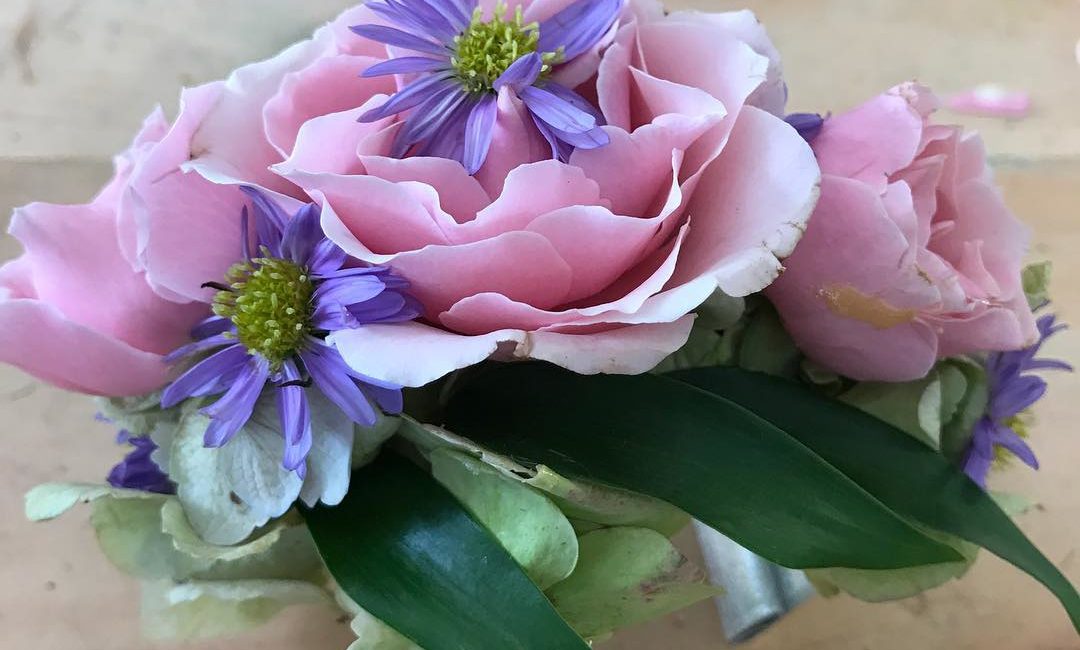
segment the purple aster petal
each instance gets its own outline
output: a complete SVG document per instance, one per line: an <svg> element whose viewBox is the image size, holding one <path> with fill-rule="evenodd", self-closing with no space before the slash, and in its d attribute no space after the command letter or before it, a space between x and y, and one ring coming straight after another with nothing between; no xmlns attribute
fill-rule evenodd
<svg viewBox="0 0 1080 650"><path fill-rule="evenodd" d="M497 99L495 95L485 95L470 111L466 122L462 163L470 175L474 174L481 168L487 157L494 134L494 127L497 115Z"/></svg>
<svg viewBox="0 0 1080 650"><path fill-rule="evenodd" d="M457 87L452 85L434 94L414 110L396 136L393 150L391 155L395 157L402 157L408 149L414 144L432 137L463 103L469 100L469 94Z"/></svg>
<svg viewBox="0 0 1080 650"><path fill-rule="evenodd" d="M323 304L339 304L345 306L363 302L377 296L385 290L385 285L380 278L374 275L359 275L323 281L316 288L313 298L316 309Z"/></svg>
<svg viewBox="0 0 1080 650"><path fill-rule="evenodd" d="M229 319L214 315L205 319L196 325L191 331L192 338L199 339L214 336L223 333L232 329L233 325Z"/></svg>
<svg viewBox="0 0 1080 650"><path fill-rule="evenodd" d="M334 242L325 237L316 244L305 264L312 276L317 279L327 277L340 271L347 258L347 254Z"/></svg>
<svg viewBox="0 0 1080 650"><path fill-rule="evenodd" d="M593 117L596 121L597 125L601 126L606 124L606 120L598 109L593 104L576 92L558 83L549 81L542 87L547 91Z"/></svg>
<svg viewBox="0 0 1080 650"><path fill-rule="evenodd" d="M406 74L439 70L449 68L448 59L436 59L425 57L399 57L375 64L364 70L361 76L367 78L398 74Z"/></svg>
<svg viewBox="0 0 1080 650"><path fill-rule="evenodd" d="M1002 386L994 387L989 412L990 416L997 420L1007 419L1023 411L1039 400L1046 392L1047 386L1046 381L1036 376L1020 376Z"/></svg>
<svg viewBox="0 0 1080 650"><path fill-rule="evenodd" d="M570 145L574 148L587 149L593 149L605 146L610 143L610 136L600 126L585 132L578 133L563 131L553 126L548 125L552 133L557 139Z"/></svg>
<svg viewBox="0 0 1080 650"><path fill-rule="evenodd" d="M176 349L163 357L163 361L169 365L183 358L193 354L209 350L219 346L236 344L236 339L223 333L218 335L209 337L192 342Z"/></svg>
<svg viewBox="0 0 1080 650"><path fill-rule="evenodd" d="M571 103L544 89L531 86L522 89L518 94L531 112L557 130L574 133L585 133L597 127L597 121L591 114L578 108Z"/></svg>
<svg viewBox="0 0 1080 650"><path fill-rule="evenodd" d="M467 123L474 105L471 101L460 105L445 121L436 133L430 138L418 146L415 155L422 156L430 156L446 158L463 162L464 156L465 142Z"/></svg>
<svg viewBox="0 0 1080 650"><path fill-rule="evenodd" d="M534 52L519 58L507 68L493 83L493 88L497 92L507 85L516 91L526 86L532 85L538 79L543 67L543 61L540 53Z"/></svg>
<svg viewBox="0 0 1080 650"><path fill-rule="evenodd" d="M316 279L329 279L355 276L360 275L380 275L380 280L386 283L390 276L383 277L379 274L388 274L389 267L381 266L359 266L361 267L340 268L335 270L313 275Z"/></svg>
<svg viewBox="0 0 1080 650"><path fill-rule="evenodd" d="M412 320L420 316L422 312L418 301L411 297L395 291L385 291L379 295L367 301L349 306L348 310L357 324L401 322Z"/></svg>
<svg viewBox="0 0 1080 650"><path fill-rule="evenodd" d="M407 28L413 33L422 37L439 42L449 42L455 33L448 22L443 17L432 10L418 12L410 9L402 2L395 0L385 0L381 2L370 2L366 6L390 23Z"/></svg>
<svg viewBox="0 0 1080 650"><path fill-rule="evenodd" d="M801 137L809 143L813 142L819 134L824 124L824 119L820 114L812 113L793 113L785 116L785 121L797 131Z"/></svg>
<svg viewBox="0 0 1080 650"><path fill-rule="evenodd" d="M412 82L397 92L384 104L365 113L359 118L359 122L373 122L388 116L410 109L426 100L435 93L448 86L457 87L453 81L451 73L445 72L422 77Z"/></svg>
<svg viewBox="0 0 1080 650"><path fill-rule="evenodd" d="M318 244L325 239L320 222L320 208L312 202L305 205L288 221L281 240L281 251L283 256L297 264L303 266L308 262Z"/></svg>
<svg viewBox="0 0 1080 650"><path fill-rule="evenodd" d="M1008 450L1015 456L1030 467L1034 469L1039 469L1039 464L1033 451L1030 447L1013 429L1001 424L994 425L993 442L995 445L1003 447Z"/></svg>
<svg viewBox="0 0 1080 650"><path fill-rule="evenodd" d="M223 380L234 376L247 362L250 355L242 345L236 344L219 351L194 365L165 388L160 401L163 408L170 408L190 397L203 396L226 390Z"/></svg>
<svg viewBox="0 0 1080 650"><path fill-rule="evenodd" d="M378 405L385 413L393 415L400 414L404 407L402 391L400 387L394 388L388 388L362 383L360 386L361 390L370 400L375 401Z"/></svg>
<svg viewBox="0 0 1080 650"><path fill-rule="evenodd" d="M986 485L986 478L992 465L994 458L993 444L992 440L994 423L984 416L976 425L973 434L971 444L963 462L963 471L976 483L985 489Z"/></svg>
<svg viewBox="0 0 1080 650"><path fill-rule="evenodd" d="M214 403L204 408L200 412L211 418L211 422L204 435L204 446L215 448L223 446L239 431L250 418L256 403L269 376L269 362L260 356L251 356L226 393Z"/></svg>
<svg viewBox="0 0 1080 650"><path fill-rule="evenodd" d="M245 204L241 210L241 255L244 261L249 261L254 255L250 234L250 218L248 208Z"/></svg>
<svg viewBox="0 0 1080 650"><path fill-rule="evenodd" d="M306 368L319 390L331 401L335 404L353 421L365 426L372 426L376 421L376 413L349 373L349 369L336 350L314 340L300 354Z"/></svg>
<svg viewBox="0 0 1080 650"><path fill-rule="evenodd" d="M311 318L311 326L313 330L331 332L357 328L362 324L351 312L346 306L336 302L324 302L315 309Z"/></svg>
<svg viewBox="0 0 1080 650"><path fill-rule="evenodd" d="M304 463L312 445L312 435L308 403L304 387L296 385L279 387L277 397L277 407L285 443L283 459L283 466L286 470L295 471ZM300 372L293 361L286 361L282 367L281 378L284 383L301 380Z"/></svg>
<svg viewBox="0 0 1080 650"><path fill-rule="evenodd" d="M429 34L440 43L449 44L453 42L454 37L463 31L461 26L457 26L457 16L449 17L437 8L432 0L386 0L390 6L407 15L412 22L416 24L422 33Z"/></svg>
<svg viewBox="0 0 1080 650"><path fill-rule="evenodd" d="M430 5L450 22L458 32L464 31L470 22L474 9L478 4L477 0L428 0Z"/></svg>
<svg viewBox="0 0 1080 650"><path fill-rule="evenodd" d="M118 434L117 442L121 444L130 444L132 449L123 460L112 468L107 477L107 482L115 488L132 489L163 494L174 494L175 486L169 479L167 475L151 458L152 453L157 449L157 445L147 436L133 436L123 430Z"/></svg>
<svg viewBox="0 0 1080 650"><path fill-rule="evenodd" d="M622 10L623 6L622 0L578 0L540 23L537 49L541 52L554 52L563 47L564 60L570 60L589 50L598 43L611 28Z"/></svg>
<svg viewBox="0 0 1080 650"><path fill-rule="evenodd" d="M573 147L559 139L552 128L546 123L541 120L535 115L531 115L533 121L538 130L550 146L552 153L552 158L566 163L573 151Z"/></svg>
<svg viewBox="0 0 1080 650"><path fill-rule="evenodd" d="M255 223L258 243L260 247L266 247L272 257L280 257L280 241L289 217L276 202L272 200L257 188L249 186L240 186L241 190L251 199L255 210Z"/></svg>
<svg viewBox="0 0 1080 650"><path fill-rule="evenodd" d="M1025 369L1030 371L1039 370L1061 370L1069 372L1074 371L1074 367L1070 364L1061 360L1045 358L1040 358L1032 361L1027 364Z"/></svg>
<svg viewBox="0 0 1080 650"><path fill-rule="evenodd" d="M351 31L365 38L389 45L418 52L422 52L439 56L448 56L449 51L445 46L392 27L382 25L367 24L349 27Z"/></svg>

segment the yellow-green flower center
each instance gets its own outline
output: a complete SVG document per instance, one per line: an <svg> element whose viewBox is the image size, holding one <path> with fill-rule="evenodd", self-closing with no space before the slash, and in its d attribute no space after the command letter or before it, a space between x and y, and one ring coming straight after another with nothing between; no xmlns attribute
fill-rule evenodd
<svg viewBox="0 0 1080 650"><path fill-rule="evenodd" d="M275 369L299 350L306 335L310 333L314 285L305 268L286 260L264 257L234 264L227 273L226 280L230 290L219 291L214 297L213 312L219 316L230 319L237 327L237 339L249 350L265 357Z"/></svg>
<svg viewBox="0 0 1080 650"><path fill-rule="evenodd" d="M1032 415L1030 411L1026 411L1005 420L1002 424L1011 429L1022 439L1027 439L1030 434ZM1014 457L1011 451L1004 447L995 445L994 450L994 465L999 468L1008 466Z"/></svg>
<svg viewBox="0 0 1080 650"><path fill-rule="evenodd" d="M451 61L459 79L467 91L474 93L492 93L494 82L507 68L521 57L536 51L539 37L539 25L535 22L525 23L521 7L517 7L511 19L506 19L506 6L500 2L496 7L490 20L484 21L482 10L478 7L474 12L470 23L463 33L455 37L455 53ZM540 74L544 77L560 56L556 51L541 54L544 65Z"/></svg>

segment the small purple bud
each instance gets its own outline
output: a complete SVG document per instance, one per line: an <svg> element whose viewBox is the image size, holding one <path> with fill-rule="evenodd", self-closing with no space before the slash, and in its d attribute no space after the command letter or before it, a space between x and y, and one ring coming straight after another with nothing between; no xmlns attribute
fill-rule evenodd
<svg viewBox="0 0 1080 650"><path fill-rule="evenodd" d="M813 113L793 113L786 116L785 121L795 129L807 142L812 144L814 140L819 134L826 119L819 114Z"/></svg>

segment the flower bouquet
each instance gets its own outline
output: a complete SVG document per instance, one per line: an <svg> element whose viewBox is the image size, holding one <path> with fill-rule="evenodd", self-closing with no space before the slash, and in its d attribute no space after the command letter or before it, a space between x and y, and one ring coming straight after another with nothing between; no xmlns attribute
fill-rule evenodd
<svg viewBox="0 0 1080 650"><path fill-rule="evenodd" d="M1008 518L1018 499L986 490L992 467L1010 458L1038 466L1027 440L1030 409L1047 388L1039 373L1070 366L1038 355L1042 342L1062 328L1047 308L1048 265L1022 267L1028 236L992 184L979 137L933 120L937 101L928 89L910 82L837 115L788 114L780 57L752 13L668 12L651 0L371 0L270 59L240 68L227 79L183 91L176 121L155 110L115 165L114 179L86 205L31 204L16 211L10 229L26 250L2 272L0 359L57 386L92 395L128 452L100 484L46 484L27 495L27 516L44 521L87 501L101 549L119 568L143 581L145 631L152 638L194 638L246 630L296 602L325 602L347 611L360 649L575 648L721 592L668 541L693 518L779 565L804 570L819 590L877 600L909 596L964 575L983 547L1044 583L1080 627L1080 595Z"/></svg>

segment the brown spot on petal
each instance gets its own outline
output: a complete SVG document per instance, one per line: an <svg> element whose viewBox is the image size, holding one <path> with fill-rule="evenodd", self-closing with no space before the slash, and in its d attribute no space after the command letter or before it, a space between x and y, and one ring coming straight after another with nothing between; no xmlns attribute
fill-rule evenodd
<svg viewBox="0 0 1080 650"><path fill-rule="evenodd" d="M834 285L820 289L819 294L825 301L832 312L840 316L860 321L878 329L887 329L910 322L916 317L917 311L909 309L899 309L876 297L867 295L849 285Z"/></svg>

